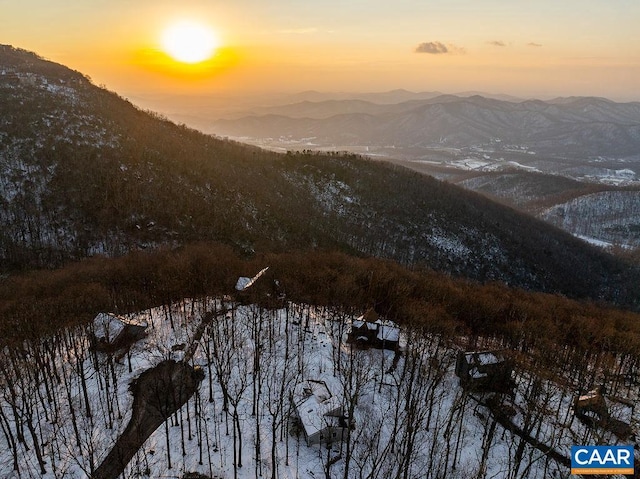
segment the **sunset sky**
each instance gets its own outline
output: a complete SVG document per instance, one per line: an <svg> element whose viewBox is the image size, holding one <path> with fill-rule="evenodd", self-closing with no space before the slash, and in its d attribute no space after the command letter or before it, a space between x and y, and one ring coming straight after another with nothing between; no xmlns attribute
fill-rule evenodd
<svg viewBox="0 0 640 479"><path fill-rule="evenodd" d="M523 96L596 95L621 100L640 100L640 1L636 0L431 0L305 0L165 1L131 0L0 0L0 42L27 49L89 75L96 82L123 95L181 93L295 92L304 90L339 91L380 91L401 88L417 91L442 91L447 93L474 90ZM220 46L212 59L198 64L183 64L172 59L162 50L161 39L164 30L179 20L198 21L214 31Z"/></svg>

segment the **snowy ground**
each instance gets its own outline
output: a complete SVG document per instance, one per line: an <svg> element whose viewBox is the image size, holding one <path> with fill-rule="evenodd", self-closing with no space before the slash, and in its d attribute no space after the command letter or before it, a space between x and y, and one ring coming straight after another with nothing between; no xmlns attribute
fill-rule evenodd
<svg viewBox="0 0 640 479"><path fill-rule="evenodd" d="M393 351L354 350L344 342L352 316L321 308L293 304L273 312L253 306L238 306L206 328L192 362L207 373L198 393L177 414L154 432L124 472L124 477L180 478L187 471L197 471L214 478L299 478L342 477L348 461L349 478L387 478L403 472L414 478L568 478L569 470L497 423L484 404L488 396L465 393L453 371L457 352L441 338L421 337L405 331L406 352L393 367ZM40 357L36 348L20 356L3 354L4 373L0 374L3 419L0 437L0 478L82 478L100 464L129 420L133 400L127 385L140 373L166 359L181 360L205 311L221 310L222 302L185 302L132 315L132 320L149 323L149 335L120 359L87 352L87 330L71 331L44 345ZM515 397L495 397L511 411L512 422L567 459L572 444L624 444L609 432L586 428L571 412L574 391L524 373L517 373ZM357 399L347 461L347 443L309 447L290 415L288 396L295 385L304 380L322 380L348 406L350 397ZM225 413L221 383L225 383L231 402ZM25 440L13 449L10 438L24 431ZM240 450L238 435L242 440L242 467L234 467ZM638 393L637 386L626 390L628 397L637 401ZM45 471L42 475L35 450L39 449ZM86 382L86 398L83 391L80 370ZM233 428L235 414L240 430ZM638 410L632 419L637 427Z"/></svg>

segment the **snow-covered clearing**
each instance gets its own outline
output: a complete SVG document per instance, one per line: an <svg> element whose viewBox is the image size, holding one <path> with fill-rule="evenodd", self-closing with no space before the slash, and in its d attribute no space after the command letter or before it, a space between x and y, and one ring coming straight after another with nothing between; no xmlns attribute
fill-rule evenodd
<svg viewBox="0 0 640 479"><path fill-rule="evenodd" d="M526 372L513 372L516 385L514 396L470 393L462 389L454 372L457 350L445 338L404 330L400 338L404 351L358 350L345 342L353 317L338 310L288 303L277 311L216 300L187 301L130 315L137 324L148 323L148 336L119 357L89 351L88 329L69 330L21 351L2 351L0 437L0 478L84 478L104 459L131 416L132 398L127 385L142 372L166 359L183 360L206 312L220 313L206 327L191 362L206 373L198 392L166 424L155 431L124 471L124 477L178 478L193 470L214 478L298 478L345 477L370 479L394 477L423 478L567 478L568 468L506 428L495 417L485 403L495 402L515 426L567 459L572 444L612 444L620 442L611 432L588 428L573 416L572 403L575 392ZM298 384L308 380L323 382L347 414L352 411L353 429L345 431L345 440L331 445L308 445L292 412L290 396ZM636 401L638 384L624 390Z"/></svg>

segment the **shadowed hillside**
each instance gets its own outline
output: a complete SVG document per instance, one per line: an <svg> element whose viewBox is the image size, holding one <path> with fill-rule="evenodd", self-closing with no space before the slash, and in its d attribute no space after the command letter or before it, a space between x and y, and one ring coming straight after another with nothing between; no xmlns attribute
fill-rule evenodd
<svg viewBox="0 0 640 479"><path fill-rule="evenodd" d="M281 155L222 140L174 124L154 114L142 111L116 95L94 86L80 74L11 47L0 48L0 82L0 213L4 226L0 234L0 256L4 270L58 266L68 261L98 254L119 255L132 250L181 245L200 240L222 241L246 255L260 252L323 248L394 259L408 265L422 264L447 273L484 281L498 280L516 286L630 304L639 298L637 272L618 260L596 250L547 225L477 195L400 167L345 154L320 155L307 152Z"/></svg>

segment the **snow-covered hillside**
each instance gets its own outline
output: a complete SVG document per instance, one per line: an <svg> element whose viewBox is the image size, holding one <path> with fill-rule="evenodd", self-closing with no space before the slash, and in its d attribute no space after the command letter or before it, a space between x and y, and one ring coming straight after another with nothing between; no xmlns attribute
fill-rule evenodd
<svg viewBox="0 0 640 479"><path fill-rule="evenodd" d="M627 248L640 248L640 191L606 191L582 196L548 209L541 214L541 218L572 233L577 236L592 242L596 241L603 245L612 246L616 245Z"/></svg>
<svg viewBox="0 0 640 479"><path fill-rule="evenodd" d="M1 403L0 476L8 478L86 478L104 459L129 421L133 400L128 384L143 372L165 360L183 361L194 350L192 365L200 367L206 376L191 399L147 440L124 471L123 477L182 477L188 472L198 472L212 478L297 477L406 478L536 478L567 477L570 445L627 443L601 427L588 428L574 416L572 405L576 390L567 384L577 383L586 388L593 380L580 371L563 378L539 377L530 370L514 369L514 394L474 393L462 388L454 372L458 347L442 336L427 335L406 328L400 336L402 353L376 349L356 349L346 341L354 316L341 311L290 303L275 311L218 300L187 301L130 315L127 324L146 325L148 336L127 351L111 355L89 351L91 327L62 332L35 345L3 350L0 371ZM326 445L308 445L292 407L293 394L305 380L326 385L334 403L340 404L353 427L343 430L345 440ZM637 402L640 384L634 380L620 381L617 375L607 384L610 393ZM637 428L640 417L622 402L607 401L611 415ZM474 348L498 346L476 338ZM316 417L319 430L330 418ZM297 412L308 419L316 412L307 410Z"/></svg>

